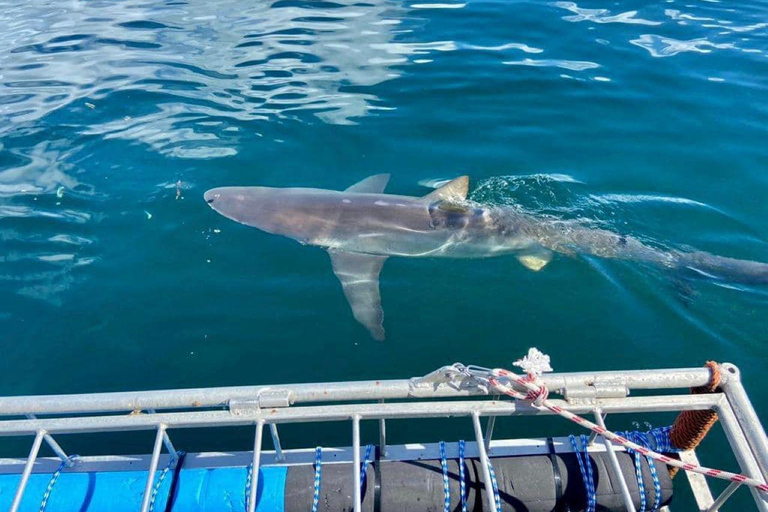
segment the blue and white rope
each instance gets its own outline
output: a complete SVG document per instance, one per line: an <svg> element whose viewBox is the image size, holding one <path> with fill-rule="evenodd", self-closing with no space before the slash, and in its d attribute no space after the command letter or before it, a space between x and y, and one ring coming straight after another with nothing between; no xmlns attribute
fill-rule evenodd
<svg viewBox="0 0 768 512"><path fill-rule="evenodd" d="M451 508L450 489L447 460L445 449L445 442L440 440L439 445L443 480L444 500L444 512L450 512Z"/></svg>
<svg viewBox="0 0 768 512"><path fill-rule="evenodd" d="M253 462L247 466L247 472L245 490L245 510L248 511L249 507L250 495L250 491L252 482L253 466Z"/></svg>
<svg viewBox="0 0 768 512"><path fill-rule="evenodd" d="M587 451L588 439L586 435L581 435L580 438L582 447L580 448L576 441L575 436L570 435L569 438L577 459L582 477L585 484L587 503L586 512L595 512L596 506L596 495L591 462Z"/></svg>
<svg viewBox="0 0 768 512"><path fill-rule="evenodd" d="M489 458L487 463L493 490L495 504L496 506L496 512L502 512L500 494L498 489L498 485L495 473L490 458Z"/></svg>
<svg viewBox="0 0 768 512"><path fill-rule="evenodd" d="M183 452L178 452L175 454L170 455L168 463L163 470L162 470L154 487L149 505L148 511L153 512L156 501L163 481L174 463L178 460L180 456Z"/></svg>
<svg viewBox="0 0 768 512"><path fill-rule="evenodd" d="M460 439L458 448L459 452L459 465L460 487L460 492L462 512L468 512L467 505L467 497L465 465L465 441Z"/></svg>
<svg viewBox="0 0 768 512"><path fill-rule="evenodd" d="M40 508L40 512L45 512L46 508L55 484L64 469L73 465L75 460L79 455L71 455L61 462L56 471L54 472L43 496Z"/></svg>
<svg viewBox="0 0 768 512"><path fill-rule="evenodd" d="M638 453L630 449L629 451L633 454L636 476L638 489L640 500L640 506L639 508L640 512L647 512L647 499L642 472L642 464L641 462L642 456ZM639 444L641 442L639 437L636 432L628 432L630 435L629 439Z"/></svg>
<svg viewBox="0 0 768 512"><path fill-rule="evenodd" d="M373 448L373 444L367 444L366 449L363 462L361 464L360 484L361 490L365 486L367 471L367 466L369 465Z"/></svg>
<svg viewBox="0 0 768 512"><path fill-rule="evenodd" d="M320 494L321 483L322 469L322 448L318 446L315 453L315 465L314 488L312 507L312 512L317 512L318 510Z"/></svg>

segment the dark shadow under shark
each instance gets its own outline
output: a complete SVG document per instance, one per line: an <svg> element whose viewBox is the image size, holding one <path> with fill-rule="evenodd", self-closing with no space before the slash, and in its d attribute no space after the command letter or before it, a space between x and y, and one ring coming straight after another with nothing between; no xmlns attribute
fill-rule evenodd
<svg viewBox="0 0 768 512"><path fill-rule="evenodd" d="M355 318L366 327L374 339L383 340L385 336L379 288L379 276L384 263L389 256L417 257L484 258L512 254L527 268L537 272L545 267L556 253L572 256L585 255L642 262L673 270L685 276L742 283L768 283L768 264L717 256L705 252L665 251L647 245L636 238L601 229L592 229L578 222L535 216L506 207L484 207L467 203L469 180L466 175L453 180L423 197L383 194L390 175L382 174L369 177L343 191L307 188L231 187L210 189L204 196L208 204L219 213L240 223L326 249L330 255L334 272L340 281Z"/></svg>

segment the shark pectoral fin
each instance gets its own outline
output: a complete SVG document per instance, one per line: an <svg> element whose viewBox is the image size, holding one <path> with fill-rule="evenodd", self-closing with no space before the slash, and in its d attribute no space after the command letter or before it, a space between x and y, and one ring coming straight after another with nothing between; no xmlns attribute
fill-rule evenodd
<svg viewBox="0 0 768 512"><path fill-rule="evenodd" d="M368 329L372 337L378 341L384 340L383 316L379 288L379 277L381 269L387 257L356 253L334 252L329 252L332 262L334 273L340 281L345 295L350 305L355 319Z"/></svg>
<svg viewBox="0 0 768 512"><path fill-rule="evenodd" d="M433 200L445 200L464 201L467 197L469 189L469 177L465 175L457 178L449 182L425 196L426 199Z"/></svg>
<svg viewBox="0 0 768 512"><path fill-rule="evenodd" d="M377 174L364 179L359 182L354 184L346 189L345 192L362 193L383 193L386 186L390 178L390 174Z"/></svg>
<svg viewBox="0 0 768 512"><path fill-rule="evenodd" d="M552 259L552 252L540 252L518 256L520 263L530 270L534 271L538 271L545 267Z"/></svg>

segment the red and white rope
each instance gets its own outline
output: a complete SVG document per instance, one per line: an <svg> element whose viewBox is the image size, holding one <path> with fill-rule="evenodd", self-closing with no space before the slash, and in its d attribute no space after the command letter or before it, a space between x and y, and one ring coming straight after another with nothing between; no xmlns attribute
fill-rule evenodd
<svg viewBox="0 0 768 512"><path fill-rule="evenodd" d="M498 392L520 400L529 401L535 408L546 409L590 430L614 443L668 465L707 476L723 479L753 487L764 492L768 492L768 484L758 480L744 475L687 463L666 456L632 442L586 419L552 403L548 398L548 391L546 387L538 382L538 377L530 372L527 376L521 376L504 369L493 369L490 374L494 375L487 380ZM514 389L510 384L501 382L498 378L503 378L521 385L528 391L524 394Z"/></svg>

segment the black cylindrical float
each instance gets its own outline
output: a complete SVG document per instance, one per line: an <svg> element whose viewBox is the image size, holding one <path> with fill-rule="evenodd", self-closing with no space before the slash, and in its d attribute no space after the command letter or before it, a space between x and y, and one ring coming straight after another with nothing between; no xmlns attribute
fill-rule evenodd
<svg viewBox="0 0 768 512"><path fill-rule="evenodd" d="M586 509L586 490L575 453L566 454L501 457L491 458L497 480L503 512L542 512L577 511ZM364 512L440 512L444 510L444 492L442 467L439 460L418 461L375 461L368 465L362 503ZM326 512L343 512L352 510L353 485L351 463L323 464L318 511ZM626 511L617 476L614 472L607 453L589 453L589 459L593 470L598 510ZM311 509L314 489L314 466L292 466L288 469L285 488L285 512L304 512ZM475 512L488 511L483 473L479 460L467 458L465 476L468 510ZM636 508L640 509L641 500L633 455L623 452L617 452L618 461ZM451 506L452 511L461 511L459 469L457 459L447 460ZM649 509L656 501L653 478L646 458L641 458L644 491ZM660 507L671 501L673 491L672 483L666 468L661 466L657 472L661 490ZM559 486L555 483L559 474Z"/></svg>

